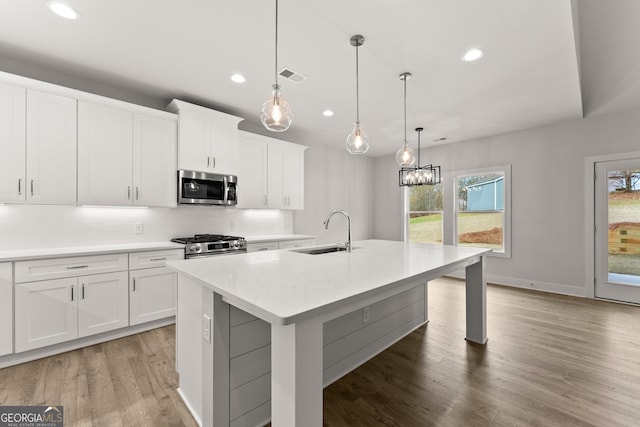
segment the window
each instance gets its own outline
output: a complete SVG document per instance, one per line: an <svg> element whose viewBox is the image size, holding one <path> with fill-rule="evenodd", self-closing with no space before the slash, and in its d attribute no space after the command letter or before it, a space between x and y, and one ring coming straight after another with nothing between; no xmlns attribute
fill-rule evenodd
<svg viewBox="0 0 640 427"><path fill-rule="evenodd" d="M496 253L510 256L509 237L510 233L509 206L510 168L504 168L476 171L469 173L458 174L454 177L456 201L454 205L455 217L455 226L454 241L456 245L490 248Z"/></svg>
<svg viewBox="0 0 640 427"><path fill-rule="evenodd" d="M510 216L510 181L511 169L510 165L482 169L471 170L446 174L441 184L406 187L405 198L406 240L411 242L444 244L488 248L493 249L492 256L503 257L510 257Z"/></svg>
<svg viewBox="0 0 640 427"><path fill-rule="evenodd" d="M443 187L441 183L434 185L425 185L408 187L409 208L407 221L408 223L408 240L413 242L428 243L437 243L441 244L443 241Z"/></svg>

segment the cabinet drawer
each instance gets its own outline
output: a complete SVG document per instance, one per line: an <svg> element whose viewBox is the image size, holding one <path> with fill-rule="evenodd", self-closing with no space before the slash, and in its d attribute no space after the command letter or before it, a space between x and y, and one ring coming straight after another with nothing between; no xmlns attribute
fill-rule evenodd
<svg viewBox="0 0 640 427"><path fill-rule="evenodd" d="M179 249L170 249L172 250L152 251L129 253L129 269L133 270L156 267L163 267L167 261L184 259L184 251Z"/></svg>
<svg viewBox="0 0 640 427"><path fill-rule="evenodd" d="M252 243L248 243L247 246L247 252L255 252L262 251L275 250L279 249L277 241L270 241L272 242Z"/></svg>
<svg viewBox="0 0 640 427"><path fill-rule="evenodd" d="M279 241L279 249L286 249L297 248L305 246L310 246L315 244L315 240L313 239L303 239L299 240Z"/></svg>
<svg viewBox="0 0 640 427"><path fill-rule="evenodd" d="M19 283L70 277L82 276L90 274L123 271L128 270L128 258L126 253L117 253L115 254L74 257L21 261L15 263L15 282Z"/></svg>

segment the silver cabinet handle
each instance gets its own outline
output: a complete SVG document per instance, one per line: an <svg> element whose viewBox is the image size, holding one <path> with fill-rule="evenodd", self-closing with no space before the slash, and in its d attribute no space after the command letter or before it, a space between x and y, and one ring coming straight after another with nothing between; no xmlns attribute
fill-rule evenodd
<svg viewBox="0 0 640 427"><path fill-rule="evenodd" d="M138 200L139 200L139 187L136 186L135 189L135 199Z"/></svg>
<svg viewBox="0 0 640 427"><path fill-rule="evenodd" d="M131 200L131 188L129 185L127 188L127 199L130 200Z"/></svg>
<svg viewBox="0 0 640 427"><path fill-rule="evenodd" d="M74 291L75 285L72 285L71 288L71 300L73 303L74 299Z"/></svg>
<svg viewBox="0 0 640 427"><path fill-rule="evenodd" d="M34 180L30 180L30 191L32 197L34 194Z"/></svg>
<svg viewBox="0 0 640 427"><path fill-rule="evenodd" d="M133 278L132 283L132 291L135 292L136 290L136 280L137 279Z"/></svg>
<svg viewBox="0 0 640 427"><path fill-rule="evenodd" d="M207 168L211 167L210 166L210 156L207 156Z"/></svg>
<svg viewBox="0 0 640 427"><path fill-rule="evenodd" d="M66 269L71 270L77 269L88 268L88 265L79 265L77 266L67 266Z"/></svg>
<svg viewBox="0 0 640 427"><path fill-rule="evenodd" d="M212 158L212 168L215 168L216 161L215 156L211 156Z"/></svg>
<svg viewBox="0 0 640 427"><path fill-rule="evenodd" d="M162 261L166 260L166 257L162 257L164 258L151 258L150 261Z"/></svg>
<svg viewBox="0 0 640 427"><path fill-rule="evenodd" d="M261 247L263 248L258 248L257 251L266 251L270 249L267 247Z"/></svg>
<svg viewBox="0 0 640 427"><path fill-rule="evenodd" d="M22 195L22 179L18 179L18 195Z"/></svg>
<svg viewBox="0 0 640 427"><path fill-rule="evenodd" d="M268 203L267 195L262 196L264 197L264 205L266 206Z"/></svg>
<svg viewBox="0 0 640 427"><path fill-rule="evenodd" d="M85 285L83 282L81 289L81 297L84 301L85 297Z"/></svg>

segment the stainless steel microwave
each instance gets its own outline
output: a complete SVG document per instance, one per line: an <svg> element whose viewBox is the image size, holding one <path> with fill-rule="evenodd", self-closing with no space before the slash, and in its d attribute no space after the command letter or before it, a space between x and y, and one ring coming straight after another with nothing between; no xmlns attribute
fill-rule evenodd
<svg viewBox="0 0 640 427"><path fill-rule="evenodd" d="M197 171L178 170L178 194L177 203L181 205L221 205L228 206L237 204L237 176L210 173Z"/></svg>

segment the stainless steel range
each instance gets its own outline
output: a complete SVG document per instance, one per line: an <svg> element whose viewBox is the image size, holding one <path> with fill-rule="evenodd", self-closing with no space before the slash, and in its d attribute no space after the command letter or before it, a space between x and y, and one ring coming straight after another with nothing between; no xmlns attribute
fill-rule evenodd
<svg viewBox="0 0 640 427"><path fill-rule="evenodd" d="M237 254L246 253L247 249L246 240L242 237L206 234L197 234L192 237L178 238L170 239L173 242L185 244L185 258L189 259L213 256Z"/></svg>

